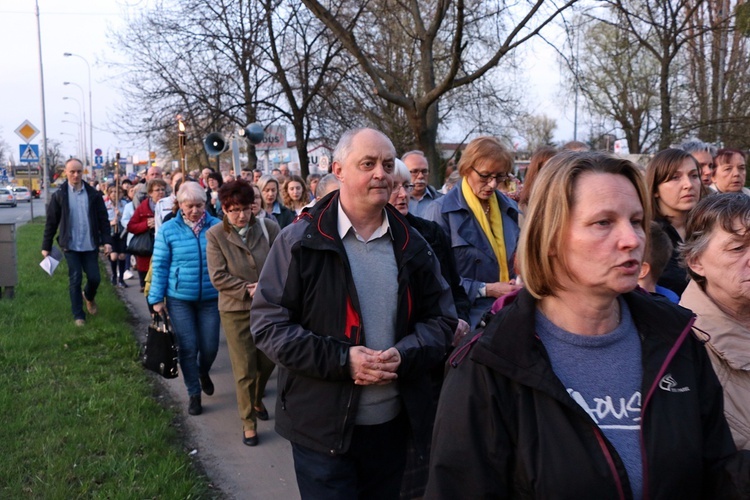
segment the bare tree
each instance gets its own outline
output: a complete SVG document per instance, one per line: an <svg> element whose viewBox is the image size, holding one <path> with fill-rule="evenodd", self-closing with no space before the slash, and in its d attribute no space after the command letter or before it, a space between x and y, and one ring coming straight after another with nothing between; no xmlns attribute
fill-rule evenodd
<svg viewBox="0 0 750 500"><path fill-rule="evenodd" d="M266 60L270 61L268 72L278 89L278 95L283 98L276 101L267 99L268 104L278 116L291 124L294 131L301 172L304 178L309 172L308 143L315 128L315 116L322 112L321 99L335 89L335 83L340 77L340 61L341 45L333 38L321 23L296 1L263 0L261 4L265 10L265 21L268 32L268 43L258 47Z"/></svg>
<svg viewBox="0 0 750 500"><path fill-rule="evenodd" d="M705 141L739 145L750 145L750 87L746 84L750 78L750 65L746 64L750 57L747 36L743 29L743 11L750 13L749 3L727 0L706 0L696 12L696 25L700 28L688 44L685 55L686 65L689 69L688 76L689 121L684 130L686 134L695 135Z"/></svg>
<svg viewBox="0 0 750 500"><path fill-rule="evenodd" d="M10 148L8 144L2 137L2 128L0 128L0 166L6 165L6 160L10 160Z"/></svg>
<svg viewBox="0 0 750 500"><path fill-rule="evenodd" d="M301 1L326 25L356 61L361 70L370 80L371 92L402 110L415 138L415 145L424 151L433 165L440 164L436 145L440 120L439 104L444 97L456 90L482 79L516 48L529 40L561 13L575 4L578 0L562 0L556 3L541 0L509 6L501 2L442 0L428 4L412 0L381 0L366 2L351 0L336 0L324 4L317 0ZM433 167L430 182L438 183L439 171ZM402 43L389 43L396 37L403 39Z"/></svg>
<svg viewBox="0 0 750 500"><path fill-rule="evenodd" d="M577 77L577 83L594 119L609 122L624 133L631 153L639 153L652 148L659 136L659 62L635 40L629 30L622 28L622 23L592 20L582 25L581 32L586 41L581 50L577 72L571 78Z"/></svg>
<svg viewBox="0 0 750 500"><path fill-rule="evenodd" d="M113 34L115 47L128 56L129 63L125 65L123 90L126 97L118 122L125 124L127 133L142 135L146 132L155 134L162 147L178 157L176 118L181 115L188 127L188 163L195 168L208 162L202 146L203 138L212 131L231 131L263 118L267 121L273 120L269 106L263 107L262 90L270 77L256 58L258 46L266 42L262 8L250 0L215 0L211 2L188 0L183 2L161 1L126 24L126 30ZM249 146L250 164L255 165L254 148Z"/></svg>
<svg viewBox="0 0 750 500"><path fill-rule="evenodd" d="M604 0L616 12L618 16L598 18L601 22L609 23L618 28L627 30L634 40L658 62L659 121L660 126L658 148L663 149L669 147L677 136L675 129L675 117L686 111L674 102L682 85L677 83L681 73L679 66L683 61L679 58L687 44L705 29L695 25L697 10L705 0Z"/></svg>
<svg viewBox="0 0 750 500"><path fill-rule="evenodd" d="M518 122L517 128L519 135L527 142L527 151L534 151L540 147L552 145L554 137L554 131L557 127L556 120L543 114L537 115L528 114L522 117Z"/></svg>

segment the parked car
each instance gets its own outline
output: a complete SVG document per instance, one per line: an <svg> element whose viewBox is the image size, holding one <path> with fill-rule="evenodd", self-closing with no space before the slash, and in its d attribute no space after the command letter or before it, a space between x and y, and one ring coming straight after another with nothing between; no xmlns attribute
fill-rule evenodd
<svg viewBox="0 0 750 500"><path fill-rule="evenodd" d="M15 207L17 206L17 202L15 196L10 188L0 188L0 205Z"/></svg>
<svg viewBox="0 0 750 500"><path fill-rule="evenodd" d="M25 201L31 203L32 199L32 195L30 191L27 187L23 186L13 186L12 190L17 202Z"/></svg>

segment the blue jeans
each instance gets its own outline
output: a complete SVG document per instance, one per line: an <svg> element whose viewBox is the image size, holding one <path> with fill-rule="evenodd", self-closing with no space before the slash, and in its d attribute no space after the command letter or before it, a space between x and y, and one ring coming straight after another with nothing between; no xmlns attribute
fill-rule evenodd
<svg viewBox="0 0 750 500"><path fill-rule="evenodd" d="M70 296L72 313L75 319L85 319L85 314L83 310L82 286L83 272L87 277L87 282L83 292L86 296L87 300L94 300L101 280L98 258L98 251L94 250L85 252L71 251L65 251L64 254L68 265L69 283L69 292Z"/></svg>
<svg viewBox="0 0 750 500"><path fill-rule="evenodd" d="M396 418L384 424L364 426L355 426L349 450L341 455L331 455L292 443L293 457L298 486L302 500L314 500L319 499L334 500L367 499L378 500L399 499L402 479L406 462L406 451L408 439L408 423L404 410Z"/></svg>
<svg viewBox="0 0 750 500"><path fill-rule="evenodd" d="M199 378L200 374L208 374L218 352L219 346L220 319L218 307L218 299L199 301L187 301L168 297L166 302L170 320L177 340L179 351L179 362L184 382L190 396L200 395L201 389Z"/></svg>

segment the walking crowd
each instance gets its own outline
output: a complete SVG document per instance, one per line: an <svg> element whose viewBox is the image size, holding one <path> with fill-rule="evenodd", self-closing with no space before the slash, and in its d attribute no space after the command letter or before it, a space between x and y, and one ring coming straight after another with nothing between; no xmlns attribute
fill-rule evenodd
<svg viewBox="0 0 750 500"><path fill-rule="evenodd" d="M577 142L533 153L523 183L515 177L513 153L497 138L485 136L470 141L438 190L427 182L432 166L422 151L406 151L399 159L388 136L364 127L345 132L334 150L330 173L302 178L282 167L271 174L244 169L238 178L208 170L168 176L152 166L141 183L115 181L101 193L83 181L81 162L73 158L64 165L67 179L54 194L48 208L42 255L50 253L55 234L68 264L71 307L76 326L97 312L98 248L103 245L115 286L126 286L130 251L143 241L151 248L134 259L141 287L152 314L168 314L177 340L181 372L189 397L188 414L201 415L204 401L215 389L209 373L218 353L220 328L227 338L244 445L259 446L257 421L270 419L263 393L274 368L278 371L275 430L291 443L298 488L303 499L478 498L750 498L750 190L745 188L746 152L690 141L655 154L645 168Z"/></svg>

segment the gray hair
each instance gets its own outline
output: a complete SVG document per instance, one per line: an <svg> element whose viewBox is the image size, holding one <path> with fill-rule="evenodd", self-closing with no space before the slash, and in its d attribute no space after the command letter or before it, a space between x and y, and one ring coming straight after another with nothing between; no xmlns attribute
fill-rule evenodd
<svg viewBox="0 0 750 500"><path fill-rule="evenodd" d="M321 178L316 188L315 196L318 200L322 198L331 192L339 188L340 183L337 177L333 174L327 174Z"/></svg>
<svg viewBox="0 0 750 500"><path fill-rule="evenodd" d="M680 149L688 153L701 152L708 152L712 157L716 157L717 153L717 148L713 145L696 139L692 139L683 142L675 147L678 149Z"/></svg>
<svg viewBox="0 0 750 500"><path fill-rule="evenodd" d="M396 158L395 161L394 171L392 175L395 181L399 183L407 182L411 182L411 174L408 168L405 164L401 159Z"/></svg>
<svg viewBox="0 0 750 500"><path fill-rule="evenodd" d="M408 157L414 155L425 157L425 155L423 151L419 150L412 150L405 152L401 157L402 161L406 159Z"/></svg>
<svg viewBox="0 0 750 500"><path fill-rule="evenodd" d="M177 203L192 202L200 202L205 203L207 198L206 193L199 183L192 181L183 183L178 192L176 197Z"/></svg>
<svg viewBox="0 0 750 500"><path fill-rule="evenodd" d="M717 228L736 235L737 231L734 226L738 221L743 230L738 234L746 240L750 239L750 197L741 193L727 193L711 195L701 200L691 212L687 221L685 242L681 247L682 260L687 264L689 275L705 290L706 278L697 274L691 270L688 264L701 256L706 250Z"/></svg>
<svg viewBox="0 0 750 500"><path fill-rule="evenodd" d="M361 132L367 130L372 130L383 136L385 138L392 143L388 137L380 131L378 130L367 127L362 127L360 128L350 129L343 134L339 140L332 154L333 162L343 163L350 154L354 137Z"/></svg>

